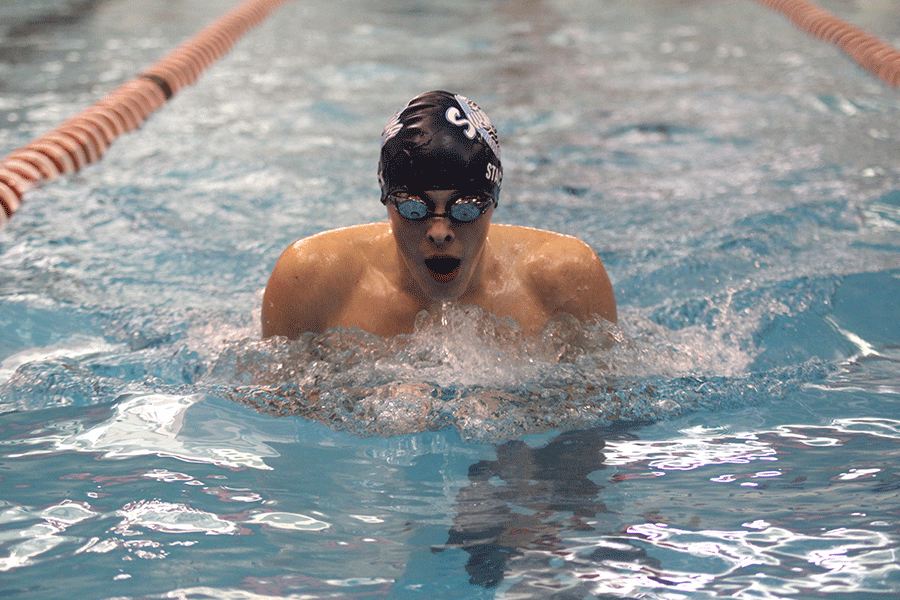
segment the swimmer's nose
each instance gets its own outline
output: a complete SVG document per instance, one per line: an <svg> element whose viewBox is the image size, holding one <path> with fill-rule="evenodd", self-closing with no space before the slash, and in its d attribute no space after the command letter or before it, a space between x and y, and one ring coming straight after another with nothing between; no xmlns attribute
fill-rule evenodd
<svg viewBox="0 0 900 600"><path fill-rule="evenodd" d="M450 226L450 219L444 216L437 216L431 219L428 231L428 239L434 244L439 247L449 244L453 239L453 232Z"/></svg>

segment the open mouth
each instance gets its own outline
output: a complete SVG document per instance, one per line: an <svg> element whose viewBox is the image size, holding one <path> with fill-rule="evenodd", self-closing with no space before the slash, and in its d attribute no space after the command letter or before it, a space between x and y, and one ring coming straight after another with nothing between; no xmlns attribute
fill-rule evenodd
<svg viewBox="0 0 900 600"><path fill-rule="evenodd" d="M441 283L447 283L453 280L458 273L461 263L460 259L449 256L437 256L425 260L425 265L434 279Z"/></svg>

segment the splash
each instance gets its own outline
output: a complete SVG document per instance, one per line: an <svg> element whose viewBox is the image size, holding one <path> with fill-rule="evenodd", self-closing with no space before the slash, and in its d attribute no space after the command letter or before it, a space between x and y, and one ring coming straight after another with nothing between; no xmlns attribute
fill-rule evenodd
<svg viewBox="0 0 900 600"><path fill-rule="evenodd" d="M438 311L419 314L413 333L386 339L357 330L337 328L321 334L307 334L292 342L284 339L258 341L254 325L211 313L131 319L116 325L105 338L74 339L6 358L0 368L0 410L30 410L56 406L83 406L134 395L197 396L208 394L245 403L272 414L299 416L363 436L386 436L455 427L465 439L496 441L549 430L602 426L612 422L667 419L687 412L765 402L822 378L823 371L835 366L826 361L796 360L793 345L781 360L778 340L790 335L798 317L809 320L807 327L835 327L823 319L835 286L802 280L786 286L729 292L719 297L686 299L646 308L626 307L617 326L600 320L584 323L563 315L550 321L538 335L526 335L514 321L496 318L475 307L448 304ZM846 345L845 334L836 339Z"/></svg>
<svg viewBox="0 0 900 600"><path fill-rule="evenodd" d="M413 333L385 339L359 330L337 328L321 334L306 334L294 342L283 339L229 342L213 364L204 382L218 393L276 415L310 418L359 435L394 435L456 427L465 439L492 441L549 430L599 426L618 421L640 421L667 418L687 411L724 404L752 402L755 397L784 393L785 381L795 378L752 375L747 369L754 355L750 336L760 315L731 309L731 297L718 302L712 327L694 325L674 331L637 314L627 315L622 328L599 319L585 324L565 315L551 320L537 336L527 336L513 321L496 318L475 307L447 304L436 314L420 313Z"/></svg>

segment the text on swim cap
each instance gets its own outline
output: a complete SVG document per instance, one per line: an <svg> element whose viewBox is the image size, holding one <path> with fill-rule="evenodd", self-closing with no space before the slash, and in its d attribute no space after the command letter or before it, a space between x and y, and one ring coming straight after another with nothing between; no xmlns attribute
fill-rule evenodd
<svg viewBox="0 0 900 600"><path fill-rule="evenodd" d="M477 131L475 125L470 120L463 118L458 108L454 107L451 107L446 110L445 115L446 119L452 124L458 126L465 126L466 128L464 134L469 140L474 139Z"/></svg>
<svg viewBox="0 0 900 600"><path fill-rule="evenodd" d="M487 164L486 178L490 181L494 183L499 183L502 175L500 167L491 163Z"/></svg>
<svg viewBox="0 0 900 600"><path fill-rule="evenodd" d="M477 133L481 135L482 140L489 146L499 161L500 158L500 149L496 131L486 114L476 105L470 100L464 96L458 95L454 95L465 116L465 120L476 129Z"/></svg>

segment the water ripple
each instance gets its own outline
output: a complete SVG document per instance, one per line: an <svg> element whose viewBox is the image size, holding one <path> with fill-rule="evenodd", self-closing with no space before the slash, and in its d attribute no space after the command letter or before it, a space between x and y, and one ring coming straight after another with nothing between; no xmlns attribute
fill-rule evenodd
<svg viewBox="0 0 900 600"><path fill-rule="evenodd" d="M207 512L195 509L183 504L164 502L156 500L142 500L125 505L116 513L123 519L112 531L118 535L127 536L135 535L135 528L142 528L157 532L181 534L188 533L202 533L210 535L232 535L238 532L235 524Z"/></svg>
<svg viewBox="0 0 900 600"><path fill-rule="evenodd" d="M123 459L146 455L167 456L190 462L205 462L233 468L246 467L265 470L271 469L264 462L265 457L278 456L276 452L262 441L250 436L231 435L227 428L218 430L218 440L216 435L193 436L184 434L185 421L194 422L194 415L187 416L189 411L200 412L206 410L200 395L138 394L121 398L115 406L114 413L106 422L86 427L80 422L69 423L58 432L11 443L47 446L10 455L15 458L64 452L77 452L96 453L108 459ZM203 423L203 415L196 415L197 421Z"/></svg>

